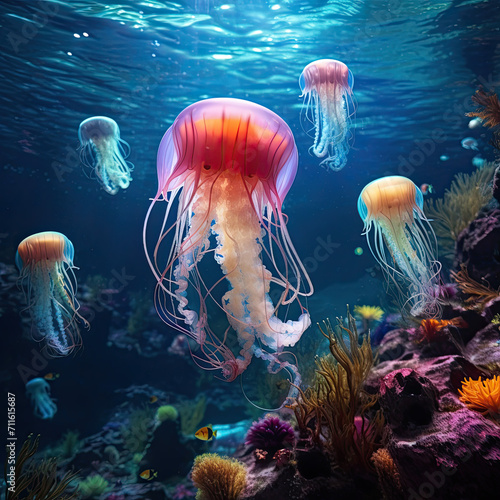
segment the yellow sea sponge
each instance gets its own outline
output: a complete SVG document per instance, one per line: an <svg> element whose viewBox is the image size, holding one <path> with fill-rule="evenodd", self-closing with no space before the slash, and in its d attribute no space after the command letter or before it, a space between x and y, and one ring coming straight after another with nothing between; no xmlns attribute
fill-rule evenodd
<svg viewBox="0 0 500 500"><path fill-rule="evenodd" d="M385 314L383 310L377 306L373 306L364 305L360 306L354 306L354 314L365 320L370 321L380 321L384 314Z"/></svg>
<svg viewBox="0 0 500 500"><path fill-rule="evenodd" d="M170 405L162 405L157 409L156 418L158 422L163 422L169 420L177 420L179 414L177 410L174 406Z"/></svg>
<svg viewBox="0 0 500 500"><path fill-rule="evenodd" d="M196 500L238 500L246 485L246 469L244 465L235 459L226 457L222 457L217 454L209 453L195 457L194 465L192 471L192 479L194 484L198 489Z"/></svg>
<svg viewBox="0 0 500 500"><path fill-rule="evenodd" d="M500 418L500 375L489 379L481 380L480 376L478 380L467 379L462 382L462 390L459 389L460 397L460 401L464 403L469 409L477 411L484 415L489 415L496 418Z"/></svg>

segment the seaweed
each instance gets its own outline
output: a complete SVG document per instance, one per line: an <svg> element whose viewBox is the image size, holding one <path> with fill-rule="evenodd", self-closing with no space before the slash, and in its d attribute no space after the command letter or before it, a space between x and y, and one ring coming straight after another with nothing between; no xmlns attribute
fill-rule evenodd
<svg viewBox="0 0 500 500"><path fill-rule="evenodd" d="M477 216L479 212L490 200L492 196L492 188L491 183L496 165L492 163L486 163L483 167L470 174L458 173L452 182L450 188L446 190L444 198L436 200L426 200L425 212L428 218L432 220L432 225L437 236L440 248L440 253L450 260L454 257L455 243L459 235Z"/></svg>
<svg viewBox="0 0 500 500"><path fill-rule="evenodd" d="M498 298L500 295L500 291L492 289L488 285L484 285L476 281L469 276L467 268L465 264L461 264L461 270L457 272L453 271L450 273L452 278L463 293L470 296L465 301L466 306L470 309L475 309L481 311L485 308L486 304L492 300Z"/></svg>
<svg viewBox="0 0 500 500"><path fill-rule="evenodd" d="M304 391L298 387L299 395L295 403L291 407L294 411L302 435L307 435L314 445L325 448L336 464L346 469L356 466L372 469L371 456L379 444L384 424L384 420L381 410L374 410L379 395L369 394L362 388L374 361L369 334L365 336L360 345L354 317L347 310L347 327L342 318L337 318L337 325L334 329L328 320L324 321L322 326L318 325L322 334L329 342L330 355L317 359L316 379L313 386ZM367 417L368 411L372 413L370 421Z"/></svg>
<svg viewBox="0 0 500 500"><path fill-rule="evenodd" d="M6 496L6 500L17 500L21 499L26 500L69 500L76 499L78 495L77 491L70 493L66 491L73 480L77 478L78 474L72 471L64 474L60 480L57 476L57 470L58 462L57 458L46 459L39 461L34 461L33 458L38 449L40 436L38 435L33 441L33 436L31 433L24 443L17 457L15 465L15 486L11 489L7 486ZM8 476L8 462L6 459L5 466L5 475L6 481Z"/></svg>

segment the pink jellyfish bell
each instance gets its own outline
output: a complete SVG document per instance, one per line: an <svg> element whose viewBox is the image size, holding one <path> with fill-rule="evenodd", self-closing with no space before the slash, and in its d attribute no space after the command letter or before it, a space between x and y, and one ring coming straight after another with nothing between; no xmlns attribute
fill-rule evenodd
<svg viewBox="0 0 500 500"><path fill-rule="evenodd" d="M283 201L295 178L298 161L297 151L291 130L281 118L271 111L254 103L238 99L218 98L195 103L180 113L161 141L157 160L159 187L147 215L144 228L144 243L149 262L157 281L156 305L160 315L167 323L182 331L197 342L201 351L194 358L205 368L220 369L227 380L231 381L244 372L254 355L267 361L270 374L285 368L293 375L295 386L301 382L297 366L283 359L284 349L296 344L310 324L309 314L300 303L300 297L311 295L313 290L310 280L293 247L282 211ZM166 213L154 251L149 257L146 232L153 207L160 201L166 201ZM214 279L212 271L202 269L201 263L206 253L212 253L223 275ZM279 319L279 307L297 303L300 314L296 321ZM213 320L209 320L209 308L225 312L226 325L212 328ZM162 247L170 234L173 240L163 265ZM176 220L170 225L169 220L176 197L178 204ZM233 352L235 342L227 342L233 331L236 335L239 352ZM296 395L296 389L292 387L288 396ZM223 284L227 280L229 289Z"/></svg>

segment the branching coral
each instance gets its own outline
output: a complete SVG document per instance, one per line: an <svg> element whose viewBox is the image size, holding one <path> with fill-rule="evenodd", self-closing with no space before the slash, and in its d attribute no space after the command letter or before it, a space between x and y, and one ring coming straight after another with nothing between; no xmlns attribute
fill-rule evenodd
<svg viewBox="0 0 500 500"><path fill-rule="evenodd" d="M377 396L368 394L363 388L364 382L373 364L373 353L371 348L369 335L365 336L363 342L359 345L359 338L354 318L347 312L348 327L344 326L343 320L339 319L335 330L329 321L325 321L320 331L329 341L331 357L317 358L317 377L313 386L304 391L299 389L299 396L293 406L301 434L309 433L313 444L325 447L337 464L344 468L360 465L370 469L370 458L377 446L384 424L382 412L377 410L370 421L364 416L376 404Z"/></svg>
<svg viewBox="0 0 500 500"><path fill-rule="evenodd" d="M53 458L36 462L31 459L37 451L39 443L39 435L34 440L31 434L24 443L17 457L14 469L14 484L10 489L8 481L6 495L6 500L17 500L21 499L26 500L70 500L75 499L79 496L76 492L70 493L67 490L70 484L78 475L73 472L66 472L62 478L58 480L57 473L57 459ZM8 460L5 461L5 475L6 479L11 477Z"/></svg>
<svg viewBox="0 0 500 500"><path fill-rule="evenodd" d="M246 485L246 467L235 459L220 456L216 454L207 453L196 457L192 471L192 479L194 484L198 489L197 500L238 500Z"/></svg>
<svg viewBox="0 0 500 500"><path fill-rule="evenodd" d="M488 302L499 297L500 295L500 291L491 289L490 287L477 282L469 276L466 266L462 263L461 270L457 272L451 272L451 277L457 284L457 285L464 294L469 295L465 302L472 309L482 310Z"/></svg>
<svg viewBox="0 0 500 500"><path fill-rule="evenodd" d="M467 113L466 116L480 118L484 127L493 128L500 126L500 103L497 94L493 93L488 93L481 89L479 89L471 99L477 105L478 109L475 111Z"/></svg>
<svg viewBox="0 0 500 500"><path fill-rule="evenodd" d="M483 381L480 376L478 380L467 379L462 382L462 390L459 389L460 396L459 398L469 409L477 411L486 416L492 417L496 419L500 419L500 376L497 376Z"/></svg>
<svg viewBox="0 0 500 500"><path fill-rule="evenodd" d="M492 198L492 191L491 182L495 168L494 163L486 163L483 167L469 175L461 173L457 174L450 187L445 193L444 198L435 201L431 199L426 201L425 212L428 217L433 220L432 224L439 241L441 254L450 259L454 256L455 243L461 231L467 227L476 217L479 211Z"/></svg>

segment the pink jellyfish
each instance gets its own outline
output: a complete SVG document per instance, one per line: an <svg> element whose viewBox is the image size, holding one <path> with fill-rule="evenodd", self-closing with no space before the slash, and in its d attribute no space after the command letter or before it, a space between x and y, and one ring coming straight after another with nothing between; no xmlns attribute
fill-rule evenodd
<svg viewBox="0 0 500 500"><path fill-rule="evenodd" d="M291 242L282 210L283 201L296 176L298 156L292 132L283 120L273 112L257 104L239 99L217 98L195 103L181 112L162 139L157 156L158 190L147 213L143 237L149 263L157 280L155 299L157 310L164 321L185 333L199 345L201 349L192 357L206 369L221 369L226 380L231 381L244 372L254 355L266 361L271 374L285 368L293 375L295 385L300 385L300 375L295 364L283 359L284 348L294 346L310 324L309 313L300 303L299 296L310 296L313 291L312 284ZM154 205L160 201L166 201L166 211L153 254L149 255L146 232ZM277 316L281 305L287 312L293 303L300 306L300 315L297 321L284 321ZM207 261L202 272L199 265L206 253L212 253L223 275L213 279L216 268ZM228 324L211 328L213 315L219 309L224 312ZM237 335L239 354L234 354L227 343L233 330ZM176 197L178 201L176 221L169 222ZM164 252L164 242L170 234L173 241L168 252ZM296 396L296 389L291 386L289 397ZM229 283L229 290L224 284L224 276Z"/></svg>
<svg viewBox="0 0 500 500"><path fill-rule="evenodd" d="M305 67L299 78L299 84L304 97L305 119L314 126L314 142L311 149L318 158L326 158L319 164L335 171L341 170L347 164L347 157L351 135L350 130L351 119L355 111L353 92L353 75L346 65L340 61L329 59L323 59L312 62Z"/></svg>

